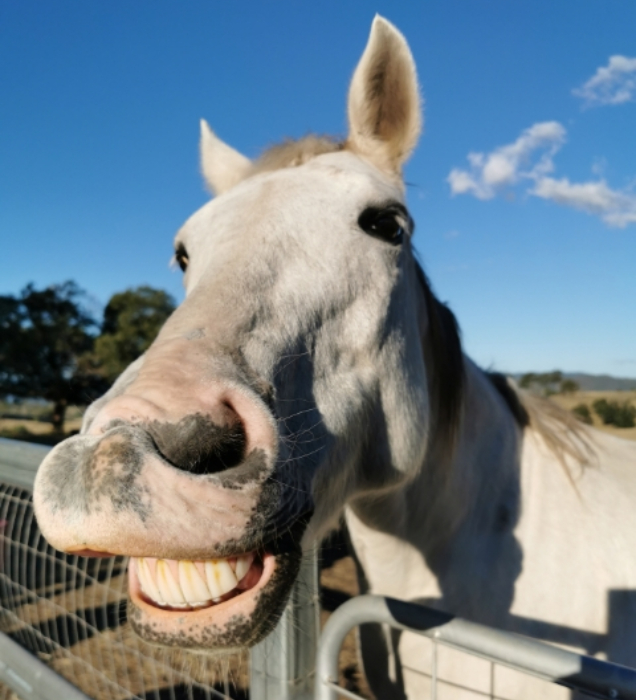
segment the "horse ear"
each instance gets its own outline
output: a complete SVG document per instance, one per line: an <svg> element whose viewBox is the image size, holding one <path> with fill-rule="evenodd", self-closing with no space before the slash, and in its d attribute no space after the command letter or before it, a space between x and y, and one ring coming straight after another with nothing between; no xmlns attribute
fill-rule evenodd
<svg viewBox="0 0 636 700"><path fill-rule="evenodd" d="M422 126L422 113L415 64L407 43L402 34L387 20L376 14L371 30L367 45L355 71L349 91L348 103L349 135L347 145L354 151L370 160L381 169L398 173L416 145Z"/></svg>
<svg viewBox="0 0 636 700"><path fill-rule="evenodd" d="M219 139L211 129L205 120L201 120L200 156L202 173L207 186L213 194L219 195L228 190L242 180L247 174L251 166L251 161Z"/></svg>

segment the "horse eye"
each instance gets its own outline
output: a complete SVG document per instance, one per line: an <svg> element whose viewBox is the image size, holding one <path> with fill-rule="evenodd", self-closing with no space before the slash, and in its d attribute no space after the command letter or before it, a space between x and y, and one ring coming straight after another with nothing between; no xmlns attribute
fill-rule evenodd
<svg viewBox="0 0 636 700"><path fill-rule="evenodd" d="M390 207L385 209L367 208L360 216L358 222L359 226L368 234L381 239L393 245L397 245L401 243L403 239L405 231L403 222L404 214L400 209Z"/></svg>
<svg viewBox="0 0 636 700"><path fill-rule="evenodd" d="M175 251L175 259L181 270L185 273L189 261L189 257L184 246L180 244Z"/></svg>

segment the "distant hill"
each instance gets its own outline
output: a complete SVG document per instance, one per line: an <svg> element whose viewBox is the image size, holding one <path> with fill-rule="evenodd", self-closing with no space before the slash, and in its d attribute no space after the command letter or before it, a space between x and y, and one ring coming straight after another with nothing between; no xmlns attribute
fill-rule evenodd
<svg viewBox="0 0 636 700"><path fill-rule="evenodd" d="M563 372L563 377L576 381L579 385L582 391L623 391L636 390L636 378L619 378L604 374L600 375L595 375L577 372ZM516 373L511 375L515 380L519 380L523 373Z"/></svg>
<svg viewBox="0 0 636 700"><path fill-rule="evenodd" d="M623 378L619 378L608 375L594 375L582 373L564 373L564 377L572 379L577 382L583 391L621 391L636 390L636 379Z"/></svg>

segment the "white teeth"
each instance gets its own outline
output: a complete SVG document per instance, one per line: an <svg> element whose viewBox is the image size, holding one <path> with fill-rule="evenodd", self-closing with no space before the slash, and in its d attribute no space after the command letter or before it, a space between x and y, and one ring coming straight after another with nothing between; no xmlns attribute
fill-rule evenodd
<svg viewBox="0 0 636 700"><path fill-rule="evenodd" d="M253 553L234 558L232 565L225 559L215 559L196 563L190 560L174 560L135 558L135 567L140 588L143 594L160 606L178 609L205 607L213 603L218 603L229 593L235 589L251 568L254 558Z"/></svg>
<svg viewBox="0 0 636 700"><path fill-rule="evenodd" d="M185 604L186 601L180 588L171 571L167 561L160 559L156 561L156 575L157 583L161 597L169 605L176 604Z"/></svg>
<svg viewBox="0 0 636 700"><path fill-rule="evenodd" d="M209 590L213 599L219 598L234 589L238 582L233 570L226 560L221 559L217 560L205 561L205 571Z"/></svg>
<svg viewBox="0 0 636 700"><path fill-rule="evenodd" d="M180 561L178 566L179 576L179 583L185 599L189 603L194 605L199 604L210 599L211 595L208 587L193 562L189 561Z"/></svg>
<svg viewBox="0 0 636 700"><path fill-rule="evenodd" d="M136 567L139 580L142 589L145 594L157 602L163 602L162 597L149 569L148 563L142 558L138 558L136 561Z"/></svg>
<svg viewBox="0 0 636 700"><path fill-rule="evenodd" d="M237 558L235 569L236 577L240 583L249 570L254 558L253 554L248 554Z"/></svg>

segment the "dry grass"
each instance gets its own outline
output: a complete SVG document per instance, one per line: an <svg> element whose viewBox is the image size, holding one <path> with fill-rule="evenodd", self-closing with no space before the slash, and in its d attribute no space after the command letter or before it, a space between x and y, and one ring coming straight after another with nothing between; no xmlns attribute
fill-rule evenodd
<svg viewBox="0 0 636 700"><path fill-rule="evenodd" d="M0 431L10 431L22 428L35 435L45 435L52 434L52 426L50 422L34 420L11 418L0 418ZM66 432L70 432L74 430L79 430L81 423L81 419L65 422L65 428Z"/></svg>
<svg viewBox="0 0 636 700"><path fill-rule="evenodd" d="M572 394L559 394L551 396L550 399L566 410L570 410L575 406L582 403L587 404L592 415L594 427L600 430L625 439L636 440L636 427L632 428L619 428L609 425L604 425L599 417L592 408L592 404L599 399L605 399L609 401L616 401L620 403L629 402L636 407L636 391L579 391Z"/></svg>
<svg viewBox="0 0 636 700"><path fill-rule="evenodd" d="M65 422L65 432L61 434L56 434L50 422L46 421L17 418L0 418L0 437L34 442L43 444L52 445L78 432L81 426L81 417L77 417Z"/></svg>

